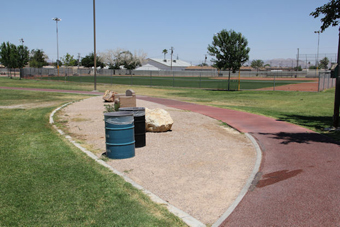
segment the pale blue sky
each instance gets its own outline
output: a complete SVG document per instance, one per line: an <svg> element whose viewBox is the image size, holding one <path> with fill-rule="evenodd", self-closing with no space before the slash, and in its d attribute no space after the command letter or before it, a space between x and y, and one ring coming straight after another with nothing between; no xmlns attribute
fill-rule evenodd
<svg viewBox="0 0 340 227"><path fill-rule="evenodd" d="M157 0L120 0L96 0L96 7L97 53L110 49L123 48L132 51L142 49L151 58L163 58L162 50L174 46L174 57L196 64L201 63L207 53L207 46L211 43L213 35L223 29L232 29L243 34L248 40L250 50L250 59L296 58L298 47L301 54L317 54L318 35L313 33L321 27L320 18L315 19L309 15L316 8L328 2L328 0L206 0L173 0L169 1ZM58 17L63 20L59 23L59 57L63 57L68 52L76 57L79 53L83 57L93 51L93 0L60 0L56 1L48 0L1 0L0 29L0 43L8 41L19 46L19 39L23 38L26 46L30 49L41 49L53 60L57 59L56 34L56 23L51 18ZM330 27L320 35L320 53L337 53L338 37L338 27Z"/></svg>

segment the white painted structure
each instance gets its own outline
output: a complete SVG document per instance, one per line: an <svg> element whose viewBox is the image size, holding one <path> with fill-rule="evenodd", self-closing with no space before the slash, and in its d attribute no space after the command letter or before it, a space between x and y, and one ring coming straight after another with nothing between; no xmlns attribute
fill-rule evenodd
<svg viewBox="0 0 340 227"><path fill-rule="evenodd" d="M169 59L164 59L148 58L146 64L140 67L135 69L136 70L155 70L170 71L172 67L173 72L174 71L181 71L190 66L191 66L191 64L187 62L181 60L177 60L173 59L171 63L171 60Z"/></svg>

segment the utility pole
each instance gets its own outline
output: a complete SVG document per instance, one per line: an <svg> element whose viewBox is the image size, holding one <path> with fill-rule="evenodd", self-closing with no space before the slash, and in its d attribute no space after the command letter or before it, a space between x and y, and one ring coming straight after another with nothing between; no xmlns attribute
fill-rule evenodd
<svg viewBox="0 0 340 227"><path fill-rule="evenodd" d="M298 71L298 70L299 64L298 66L299 58L299 48L297 48L297 64L296 71Z"/></svg>
<svg viewBox="0 0 340 227"><path fill-rule="evenodd" d="M172 70L172 60L173 52L174 48L172 46L170 50L171 50L171 72Z"/></svg>
<svg viewBox="0 0 340 227"><path fill-rule="evenodd" d="M80 53L78 53L78 69L79 71L80 59Z"/></svg>
<svg viewBox="0 0 340 227"><path fill-rule="evenodd" d="M94 91L98 91L96 89L96 29L95 14L95 0L93 0L93 18L94 34Z"/></svg>

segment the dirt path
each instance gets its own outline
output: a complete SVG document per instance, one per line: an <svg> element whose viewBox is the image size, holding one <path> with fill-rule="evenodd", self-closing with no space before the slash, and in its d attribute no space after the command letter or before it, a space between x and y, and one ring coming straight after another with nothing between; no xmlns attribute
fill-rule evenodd
<svg viewBox="0 0 340 227"><path fill-rule="evenodd" d="M109 164L164 200L184 211L206 224L212 224L223 214L235 199L244 185L254 166L256 153L253 146L245 136L231 129L222 127L219 121L213 119L194 112L184 111L145 101L138 100L137 105L150 108L163 108L169 112L174 121L173 130L165 133L146 133L147 146L140 148L136 148L136 157L122 160L108 160ZM73 136L84 141L87 147L98 152L98 156L105 151L105 135L103 117L104 104L101 97L94 97L73 104L65 108L59 115L62 119L68 121L67 126Z"/></svg>
<svg viewBox="0 0 340 227"><path fill-rule="evenodd" d="M302 91L317 92L318 90L318 82L307 82L309 83L304 83L292 84L279 86L275 87L275 89L275 90L280 91ZM260 90L272 90L274 89L273 87L269 87L267 88L257 89Z"/></svg>
<svg viewBox="0 0 340 227"><path fill-rule="evenodd" d="M290 81L294 80L299 81L312 81L314 82L310 82L302 83L285 85L279 86L275 86L275 90L280 91L302 91L317 92L318 90L318 78L277 78L274 80L281 81ZM252 77L248 78L244 77L239 79L243 80L249 80L264 81L268 81L269 79L270 78ZM268 87L266 88L256 89L259 90L270 90L270 91L274 90L274 88L272 87ZM219 78L219 77L215 79L220 79L225 80L229 78ZM232 80L238 80L238 78L233 77Z"/></svg>

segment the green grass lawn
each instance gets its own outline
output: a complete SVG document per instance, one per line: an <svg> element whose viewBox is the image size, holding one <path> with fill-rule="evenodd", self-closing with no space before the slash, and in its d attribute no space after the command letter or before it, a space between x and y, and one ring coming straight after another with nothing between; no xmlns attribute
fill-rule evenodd
<svg viewBox="0 0 340 227"><path fill-rule="evenodd" d="M114 174L88 157L62 137L48 124L48 117L52 110L63 103L84 98L85 96L56 93L6 90L0 90L0 106L25 105L20 108L0 108L0 123L1 127L0 142L0 226L184 226L182 221L170 213L163 207L152 202L149 198L126 182L120 177Z"/></svg>
<svg viewBox="0 0 340 227"><path fill-rule="evenodd" d="M98 90L103 91L110 89L122 93L127 89L133 89L137 95L145 95L157 97L174 99L208 105L245 111L272 117L278 119L297 124L302 126L330 136L340 141L340 133L334 131L328 132L323 130L332 126L332 120L334 104L334 88L323 92L303 92L271 91L222 91L207 89L193 89L165 87L158 87L136 86L111 84L98 84ZM87 83L72 83L52 81L19 80L4 78L0 78L0 84L3 86L51 88L82 90L93 91L93 84Z"/></svg>
<svg viewBox="0 0 340 227"><path fill-rule="evenodd" d="M164 208L153 203L144 195L117 176L97 164L71 145L54 131L48 123L48 115L56 107L66 102L80 99L85 96L57 93L5 90L0 90L0 106L26 104L25 109L6 109L0 108L0 123L1 127L0 142L0 226L83 226L87 225L102 226L179 226L184 224ZM98 84L98 90L103 91L110 89L121 93L130 88L134 90L137 95L144 95L174 99L208 105L245 111L272 117L300 125L332 137L340 142L340 132L327 132L322 129L332 126L332 121L334 98L334 89L321 92L248 91L217 91L198 89L188 89L119 85L115 84L111 85ZM0 78L0 86L64 89L93 91L93 84L50 81L21 80L5 78ZM31 108L39 104L40 108Z"/></svg>
<svg viewBox="0 0 340 227"><path fill-rule="evenodd" d="M113 84L132 85L154 86L169 87L197 88L218 89L223 90L227 90L228 86L228 80L220 80L208 77L172 77L150 76L141 76L127 75L125 76L97 76L95 80L99 83ZM54 81L52 80L62 81L84 83L94 83L94 76L77 76L59 77L55 76L53 77L43 77L40 79ZM265 81L241 80L240 89L256 89L268 87L272 87L274 83L272 78ZM284 81L276 80L275 85L277 86L300 83L305 81L292 80ZM230 84L229 86L230 90L238 90L238 80L230 80Z"/></svg>
<svg viewBox="0 0 340 227"><path fill-rule="evenodd" d="M328 135L340 141L340 132L334 131L325 131L324 129L332 126L332 120L334 104L334 88L323 92L304 92L270 91L238 91L234 92L218 91L206 91L194 90L176 91L168 92L168 97L175 97L201 104L244 111L267 116L299 125L323 134Z"/></svg>

